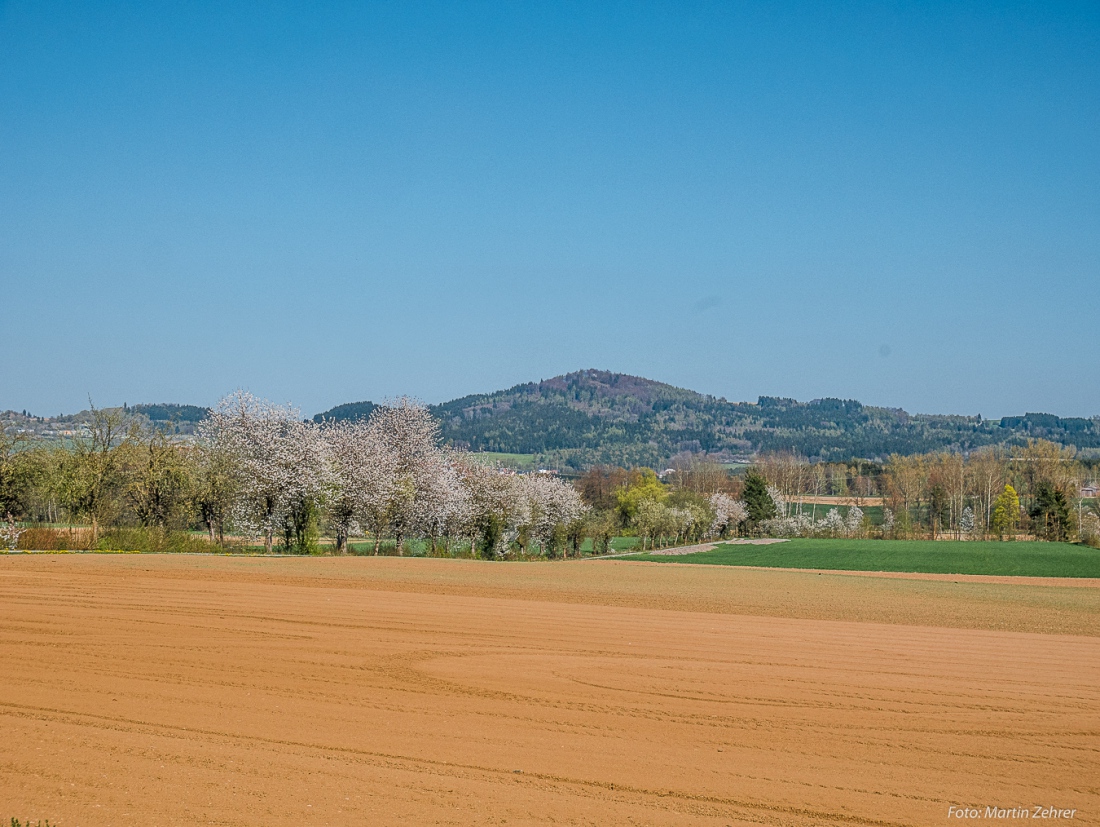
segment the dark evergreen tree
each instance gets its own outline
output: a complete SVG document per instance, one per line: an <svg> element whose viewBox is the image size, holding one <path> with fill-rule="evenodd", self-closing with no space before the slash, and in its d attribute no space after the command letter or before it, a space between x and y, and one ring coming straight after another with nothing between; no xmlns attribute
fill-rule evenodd
<svg viewBox="0 0 1100 827"><path fill-rule="evenodd" d="M756 471L750 471L746 474L742 495L748 516L742 524L742 530L747 533L754 533L763 521L773 518L776 514L775 504L768 492L767 480Z"/></svg>
<svg viewBox="0 0 1100 827"><path fill-rule="evenodd" d="M1029 514L1033 522L1035 534L1048 540L1063 541L1068 538L1070 525L1070 516L1068 502L1063 492L1046 482L1039 482L1036 486L1034 494L1034 504Z"/></svg>

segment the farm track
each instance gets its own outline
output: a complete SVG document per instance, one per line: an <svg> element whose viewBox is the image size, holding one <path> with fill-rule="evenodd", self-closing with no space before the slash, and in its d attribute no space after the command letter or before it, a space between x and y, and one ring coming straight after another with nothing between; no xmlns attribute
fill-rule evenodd
<svg viewBox="0 0 1100 827"><path fill-rule="evenodd" d="M0 558L0 723L8 748L0 761L0 820L16 816L66 825L498 824L919 825L946 822L950 804L1078 807L1078 823L1096 823L1100 803L1100 588L1091 582L1073 588L593 561L583 566L379 558L311 559L37 556Z"/></svg>

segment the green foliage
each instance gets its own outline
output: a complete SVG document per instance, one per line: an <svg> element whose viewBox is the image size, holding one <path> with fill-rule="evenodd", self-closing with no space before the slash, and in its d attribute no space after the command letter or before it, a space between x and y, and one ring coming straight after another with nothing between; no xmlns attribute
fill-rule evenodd
<svg viewBox="0 0 1100 827"><path fill-rule="evenodd" d="M128 439L123 460L128 466L126 496L142 526L175 527L181 525L189 515L192 492L196 485L191 466L177 446L169 441L162 431L154 431L144 435L133 435Z"/></svg>
<svg viewBox="0 0 1100 827"><path fill-rule="evenodd" d="M179 423L196 424L204 419L210 413L208 408L198 406L163 403L161 404L141 404L130 407L129 412L146 416L151 421L155 423Z"/></svg>
<svg viewBox="0 0 1100 827"><path fill-rule="evenodd" d="M1035 534L1048 540L1063 541L1070 535L1070 516L1068 502L1063 492L1045 481L1041 481L1037 484L1034 494L1034 505L1028 514L1033 522Z"/></svg>
<svg viewBox="0 0 1100 827"><path fill-rule="evenodd" d="M225 546L212 544L205 538L186 531L168 531L160 526L152 527L113 527L103 531L95 545L95 549L102 550L137 551L163 553L211 553L228 551Z"/></svg>
<svg viewBox="0 0 1100 827"><path fill-rule="evenodd" d="M994 502L991 523L992 530L1000 537L1014 533L1018 523L1020 511L1020 502L1016 490L1010 485L1006 484L1004 489Z"/></svg>
<svg viewBox="0 0 1100 827"><path fill-rule="evenodd" d="M910 415L901 410L869 407L852 400L826 399L802 403L791 399L763 397L756 403L735 403L647 379L602 371L586 370L489 394L463 397L432 408L447 442L476 451L513 452L539 455L546 464L583 469L599 464L654 467L681 451L742 455L760 451L792 451L826 460L922 453L946 449L968 451L985 445L1019 444L1038 436L1078 447L1100 447L1100 419L1065 419L1037 414L997 421L961 416ZM338 408L321 416L336 416Z"/></svg>
<svg viewBox="0 0 1100 827"><path fill-rule="evenodd" d="M619 514L611 509L592 513L589 517L589 535L591 539L590 551L595 554L605 554L610 553L616 540L615 535L619 527Z"/></svg>
<svg viewBox="0 0 1100 827"><path fill-rule="evenodd" d="M377 406L374 402L362 401L339 405L323 413L318 414L313 417L314 421L319 423L325 421L355 421L368 419Z"/></svg>
<svg viewBox="0 0 1100 827"><path fill-rule="evenodd" d="M315 554L320 551L318 541L320 537L319 524L319 510L317 504L310 499L300 503L292 512L290 518L284 526L283 533L283 544L285 552L299 554Z"/></svg>
<svg viewBox="0 0 1100 827"><path fill-rule="evenodd" d="M764 545L740 545L724 544L712 551L676 557L641 555L621 559L642 559L660 562L834 570L906 572L985 575L1100 578L1100 551L1085 546L1046 542L950 541L910 540L794 539L786 542Z"/></svg>
<svg viewBox="0 0 1100 827"><path fill-rule="evenodd" d="M764 477L755 471L749 471L746 475L742 495L748 515L744 525L744 530L750 532L755 531L759 524L776 516L776 510L775 505L767 489L767 482Z"/></svg>
<svg viewBox="0 0 1100 827"><path fill-rule="evenodd" d="M950 519L950 498L942 485L934 485L931 489L928 496L928 517L931 523L933 530L937 530L948 524Z"/></svg>
<svg viewBox="0 0 1100 827"><path fill-rule="evenodd" d="M667 493L665 487L657 477L654 471L648 468L642 468L636 476L635 480L619 490L616 495L618 508L623 524L627 526L633 525L639 510L643 503L659 503L663 501Z"/></svg>

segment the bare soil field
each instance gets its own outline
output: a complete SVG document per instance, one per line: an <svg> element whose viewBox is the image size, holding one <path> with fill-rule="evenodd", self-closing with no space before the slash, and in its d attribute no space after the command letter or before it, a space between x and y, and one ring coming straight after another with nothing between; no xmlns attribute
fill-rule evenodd
<svg viewBox="0 0 1100 827"><path fill-rule="evenodd" d="M109 825L440 825L495 824L658 825L948 825L951 805L1072 808L1076 824L1100 823L1100 590L1096 583L988 582L962 577L925 579L607 561L517 564L389 558L239 558L151 555L112 556L45 555L0 557L0 818L45 819L62 827Z"/></svg>

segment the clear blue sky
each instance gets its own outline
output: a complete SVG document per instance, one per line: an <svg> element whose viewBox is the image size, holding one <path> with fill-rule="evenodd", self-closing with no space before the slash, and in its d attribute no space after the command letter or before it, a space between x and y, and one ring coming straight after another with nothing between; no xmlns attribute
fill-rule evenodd
<svg viewBox="0 0 1100 827"><path fill-rule="evenodd" d="M593 366L642 375L730 398L839 396L921 412L1100 414L1100 3L668 3L0 3L0 406L47 414L125 402L172 401L208 404L238 386L314 413L337 403L409 393L432 402Z"/></svg>

